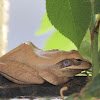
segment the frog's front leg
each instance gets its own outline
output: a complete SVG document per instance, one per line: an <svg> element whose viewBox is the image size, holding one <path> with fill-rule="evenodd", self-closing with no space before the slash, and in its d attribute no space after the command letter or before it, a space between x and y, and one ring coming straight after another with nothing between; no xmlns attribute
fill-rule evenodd
<svg viewBox="0 0 100 100"><path fill-rule="evenodd" d="M70 79L66 77L59 77L54 74L54 72L53 74L51 70L41 70L40 72L39 70L39 75L45 80L50 83L54 85L59 85L64 83L68 81Z"/></svg>
<svg viewBox="0 0 100 100"><path fill-rule="evenodd" d="M40 84L44 83L44 81L39 75L37 71L27 65L17 61L15 61L11 60L13 61L9 60L8 61L4 61L0 62L0 74L1 74L10 80L16 83L21 84Z"/></svg>

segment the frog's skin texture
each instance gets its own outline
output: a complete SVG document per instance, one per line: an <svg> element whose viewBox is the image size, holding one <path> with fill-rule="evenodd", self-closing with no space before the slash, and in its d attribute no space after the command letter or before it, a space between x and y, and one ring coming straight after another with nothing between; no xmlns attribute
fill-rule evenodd
<svg viewBox="0 0 100 100"><path fill-rule="evenodd" d="M62 84L66 82L72 77L76 75L76 74L81 72L82 70L86 70L90 68L91 67L91 63L87 60L82 57L76 50L72 50L67 52L68 51L64 51L56 50L58 49L44 51L38 48L30 42L26 43L28 44L24 43L23 43L0 58L0 73L7 78L12 81L18 84L42 84L46 81L52 84L57 85Z"/></svg>

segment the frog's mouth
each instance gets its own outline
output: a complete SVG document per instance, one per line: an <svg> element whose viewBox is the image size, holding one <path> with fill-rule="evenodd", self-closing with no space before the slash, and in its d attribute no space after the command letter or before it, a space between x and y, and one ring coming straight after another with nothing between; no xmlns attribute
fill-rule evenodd
<svg viewBox="0 0 100 100"><path fill-rule="evenodd" d="M91 68L92 64L88 61L84 61L80 59L66 59L64 60L60 62L59 62L61 70L74 69L72 70L76 69L79 70L77 69L82 70L86 70L90 68Z"/></svg>

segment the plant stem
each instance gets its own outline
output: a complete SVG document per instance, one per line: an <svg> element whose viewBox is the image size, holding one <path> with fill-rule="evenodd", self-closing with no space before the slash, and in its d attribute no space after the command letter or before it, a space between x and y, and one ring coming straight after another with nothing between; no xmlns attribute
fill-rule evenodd
<svg viewBox="0 0 100 100"><path fill-rule="evenodd" d="M99 67L98 54L98 35L94 33L94 38L92 42L93 43L92 46L93 44L92 49L92 62L93 68L92 66L92 71L93 79L99 72L100 68Z"/></svg>
<svg viewBox="0 0 100 100"><path fill-rule="evenodd" d="M98 58L99 58L98 51L98 37L99 29L100 19L100 15L97 16L97 17L95 26L91 33L91 48L92 62L93 67L92 70L93 75L92 73L93 76L93 79L96 78L94 77L100 73L99 61Z"/></svg>

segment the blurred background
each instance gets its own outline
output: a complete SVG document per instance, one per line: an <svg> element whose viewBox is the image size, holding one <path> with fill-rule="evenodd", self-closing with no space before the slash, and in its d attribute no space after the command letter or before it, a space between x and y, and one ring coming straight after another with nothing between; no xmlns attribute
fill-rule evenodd
<svg viewBox="0 0 100 100"><path fill-rule="evenodd" d="M47 38L48 38L50 34L45 34L41 36L36 36L35 33L39 28L40 27L42 18L46 10L45 5L45 0L28 0L30 1L26 0L8 0L10 5L9 8L9 27L8 31L9 29L8 36L8 42L7 51L10 51L11 50L22 43L26 41L30 41L34 43L34 44L40 48L43 48L44 47L44 43Z"/></svg>
<svg viewBox="0 0 100 100"><path fill-rule="evenodd" d="M0 8L2 12L0 18L1 18L0 21L2 21L0 24L1 24L0 41L0 56L2 56L2 55L16 47L22 43L28 41L30 41L38 47L45 50L50 49L55 49L64 50L69 51L67 50L77 49L75 45L67 38L65 37L57 30L51 24L48 18L46 13L45 0L29 0L31 1L25 0L2 0Z"/></svg>

